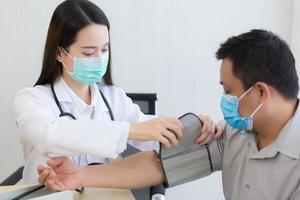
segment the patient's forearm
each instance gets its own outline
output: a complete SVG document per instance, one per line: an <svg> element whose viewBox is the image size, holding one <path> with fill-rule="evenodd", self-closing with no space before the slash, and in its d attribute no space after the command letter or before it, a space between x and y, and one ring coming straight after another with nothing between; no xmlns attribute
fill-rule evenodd
<svg viewBox="0 0 300 200"><path fill-rule="evenodd" d="M91 187L116 188L129 189L143 188L143 187L156 185L164 181L164 177L160 163L157 159L157 155L153 152L141 152L128 157L123 159L117 160L111 163L95 166L91 166L80 168L84 178L84 186Z"/></svg>

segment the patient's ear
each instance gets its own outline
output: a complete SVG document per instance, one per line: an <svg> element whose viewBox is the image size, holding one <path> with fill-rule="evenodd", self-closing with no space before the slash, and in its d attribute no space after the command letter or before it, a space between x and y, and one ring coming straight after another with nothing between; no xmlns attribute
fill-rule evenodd
<svg viewBox="0 0 300 200"><path fill-rule="evenodd" d="M271 89L269 85L263 82L257 82L254 86L257 91L258 91L258 95L260 98L261 103L263 103L269 100L270 100L271 96Z"/></svg>

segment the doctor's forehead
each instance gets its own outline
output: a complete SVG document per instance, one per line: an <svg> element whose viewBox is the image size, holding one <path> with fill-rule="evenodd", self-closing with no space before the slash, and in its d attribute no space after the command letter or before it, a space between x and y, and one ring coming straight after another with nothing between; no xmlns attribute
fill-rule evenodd
<svg viewBox="0 0 300 200"><path fill-rule="evenodd" d="M95 24L91 24L93 25L89 25L78 32L76 38L75 45L81 47L101 47L105 46L109 44L109 35L107 27L103 25Z"/></svg>

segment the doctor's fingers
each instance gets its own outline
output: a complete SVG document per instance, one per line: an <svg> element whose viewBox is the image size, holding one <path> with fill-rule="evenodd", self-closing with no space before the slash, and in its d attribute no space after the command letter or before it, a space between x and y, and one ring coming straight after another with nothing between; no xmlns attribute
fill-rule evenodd
<svg viewBox="0 0 300 200"><path fill-rule="evenodd" d="M213 133L208 133L206 139L205 137L204 141L199 142L198 144L203 145L207 144L213 139L214 135Z"/></svg>
<svg viewBox="0 0 300 200"><path fill-rule="evenodd" d="M206 139L210 139L214 136L215 130L215 124L210 118L210 117L202 115L199 115L200 118L203 123L202 132L201 132L199 137L196 140L197 143L202 145L209 140Z"/></svg>
<svg viewBox="0 0 300 200"><path fill-rule="evenodd" d="M223 132L222 128L220 127L222 126L216 125L216 131L214 137L214 139L219 139L221 136Z"/></svg>
<svg viewBox="0 0 300 200"><path fill-rule="evenodd" d="M180 127L180 129L183 129L183 126L181 122L178 118L170 117L165 117L166 120Z"/></svg>
<svg viewBox="0 0 300 200"><path fill-rule="evenodd" d="M168 148L172 147L171 146L171 143L170 142L166 137L162 135L158 135L156 138L157 142L158 141Z"/></svg>
<svg viewBox="0 0 300 200"><path fill-rule="evenodd" d="M202 131L203 132L208 132L210 128L211 122L212 121L209 116L200 114L198 116L201 120L203 124Z"/></svg>
<svg viewBox="0 0 300 200"><path fill-rule="evenodd" d="M180 139L183 136L182 125L180 122L178 123L179 120L177 121L171 118L165 118L165 120L163 126L174 134L175 134L175 137Z"/></svg>
<svg viewBox="0 0 300 200"><path fill-rule="evenodd" d="M222 128L220 128L222 127L216 124L212 121L211 120L211 124L209 130L211 131L207 132L202 132L202 134L197 138L196 143L201 144L199 145L204 145L209 143L211 140L215 139L219 139L221 136L223 132Z"/></svg>
<svg viewBox="0 0 300 200"><path fill-rule="evenodd" d="M202 134L197 138L196 142L201 145L209 144L207 143L211 142L211 140L220 138L222 134L222 128L218 125L212 121L211 120L210 126L208 130L210 131L206 132L202 132Z"/></svg>
<svg viewBox="0 0 300 200"><path fill-rule="evenodd" d="M178 140L175 134L171 131L167 129L163 129L161 132L162 136L163 136L167 139L168 139L169 142L171 146L176 146L178 144Z"/></svg>

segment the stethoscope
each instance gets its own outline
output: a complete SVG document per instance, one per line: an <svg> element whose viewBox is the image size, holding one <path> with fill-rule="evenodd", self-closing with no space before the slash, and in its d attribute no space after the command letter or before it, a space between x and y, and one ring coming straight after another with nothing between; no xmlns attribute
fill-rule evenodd
<svg viewBox="0 0 300 200"><path fill-rule="evenodd" d="M76 120L76 117L71 113L65 112L62 108L55 92L53 85L51 85L51 88L52 94L54 98L56 104L60 111L60 113L59 117L63 117L66 116L70 117L75 120ZM113 122L114 120L114 118L112 110L106 98L103 93L102 93L100 89L99 90L100 94L109 112L110 118Z"/></svg>
<svg viewBox="0 0 300 200"><path fill-rule="evenodd" d="M57 106L60 111L60 113L59 117L63 117L66 116L70 117L74 120L76 120L76 118L72 113L66 112L63 110L55 92L53 84L51 84L51 88L52 94L54 98L55 102ZM111 108L106 98L103 93L102 93L100 89L99 90L100 94L109 112L110 118L113 122L114 120L114 116ZM84 189L83 187L81 189L77 189L75 190L79 192L82 193ZM101 163L89 163L89 165L92 165L99 164ZM85 154L85 158L87 164L87 157ZM73 162L75 160L72 155ZM79 157L81 157L80 155ZM80 159L81 161L81 158Z"/></svg>
<svg viewBox="0 0 300 200"><path fill-rule="evenodd" d="M55 102L57 106L60 111L60 113L59 117L63 117L66 116L70 117L75 120L76 120L76 118L72 113L64 112L64 111L61 106L54 89L53 85L52 83L51 88L52 94L54 98ZM19 200L28 195L39 190L43 189L46 186L42 185L34 188L21 194L14 198L12 199L15 200ZM99 91L104 102L109 112L110 117L113 122L114 120L114 118L112 110L107 100L104 95L99 88ZM82 193L84 189L83 187L80 189L74 189L77 191L81 193ZM94 164L100 164L98 163L91 163Z"/></svg>
<svg viewBox="0 0 300 200"><path fill-rule="evenodd" d="M59 101L58 100L57 96L55 92L54 87L52 84L51 87L52 94L54 98L55 102L57 106L60 111L60 113L59 117L62 117L67 116L75 120L76 120L76 118L72 113L66 112L63 110L61 105ZM113 122L114 120L114 118L112 110L107 100L104 95L101 91L99 88L99 90L100 94L109 112L110 118ZM85 155L86 164L88 162L87 155ZM79 166L81 162L81 156L79 156ZM74 157L72 156L73 161L76 162ZM96 164L94 163L89 163L92 164Z"/></svg>

